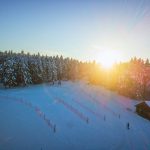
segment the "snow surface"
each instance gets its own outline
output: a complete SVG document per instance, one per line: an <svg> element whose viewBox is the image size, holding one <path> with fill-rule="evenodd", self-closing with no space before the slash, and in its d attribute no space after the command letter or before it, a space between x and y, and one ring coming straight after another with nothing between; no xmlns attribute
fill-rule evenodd
<svg viewBox="0 0 150 150"><path fill-rule="evenodd" d="M52 86L48 84L36 85L22 88L6 89L0 89L0 150L73 150L150 150L150 121L147 120L139 116L135 113L135 105L137 101L129 99L107 90L99 86L95 86L89 85L83 82L62 82L61 86L56 85ZM126 125L129 121L130 129L128 130Z"/></svg>
<svg viewBox="0 0 150 150"><path fill-rule="evenodd" d="M145 102L150 108L150 101L145 101Z"/></svg>

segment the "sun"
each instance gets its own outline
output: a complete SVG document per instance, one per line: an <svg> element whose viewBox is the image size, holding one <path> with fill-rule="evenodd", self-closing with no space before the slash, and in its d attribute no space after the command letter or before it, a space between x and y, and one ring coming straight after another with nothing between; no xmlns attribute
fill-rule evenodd
<svg viewBox="0 0 150 150"><path fill-rule="evenodd" d="M104 50L106 51L102 51L99 55L99 60L100 64L103 68L108 69L112 68L113 65L119 61L120 61L121 57L120 58L120 53L118 51L110 50Z"/></svg>

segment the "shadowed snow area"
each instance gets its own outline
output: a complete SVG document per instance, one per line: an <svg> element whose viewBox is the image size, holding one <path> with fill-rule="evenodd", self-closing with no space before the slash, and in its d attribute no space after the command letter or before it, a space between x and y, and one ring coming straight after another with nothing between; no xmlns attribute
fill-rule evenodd
<svg viewBox="0 0 150 150"><path fill-rule="evenodd" d="M0 150L73 150L142 150L146 150L150 149L150 121L147 120L139 116L135 113L135 105L137 101L129 99L107 90L99 86L88 85L84 82L66 82L62 82L62 86L56 85L53 86L48 84L28 86L30 87L7 89L0 89ZM127 123L129 123L129 130L127 127Z"/></svg>

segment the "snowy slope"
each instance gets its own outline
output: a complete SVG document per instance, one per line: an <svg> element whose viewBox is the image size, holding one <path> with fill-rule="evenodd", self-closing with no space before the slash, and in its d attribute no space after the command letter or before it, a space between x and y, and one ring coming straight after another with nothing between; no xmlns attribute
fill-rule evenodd
<svg viewBox="0 0 150 150"><path fill-rule="evenodd" d="M30 87L11 89L1 89L0 92L0 150L66 150L134 150L150 150L150 121L147 120L139 116L135 113L135 108L134 106L137 102L111 92L101 87L89 85L83 82L63 82L61 86L56 85L52 86L47 84L31 86ZM130 129L125 128L128 121L130 124Z"/></svg>

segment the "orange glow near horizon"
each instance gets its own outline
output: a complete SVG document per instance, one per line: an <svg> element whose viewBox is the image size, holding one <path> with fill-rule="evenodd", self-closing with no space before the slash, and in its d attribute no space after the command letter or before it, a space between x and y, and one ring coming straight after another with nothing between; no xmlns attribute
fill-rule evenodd
<svg viewBox="0 0 150 150"><path fill-rule="evenodd" d="M105 69L111 69L115 63L116 63L120 61L121 61L121 53L120 55L119 51L110 50L106 50L106 51L101 52L99 56L99 62L101 66Z"/></svg>

